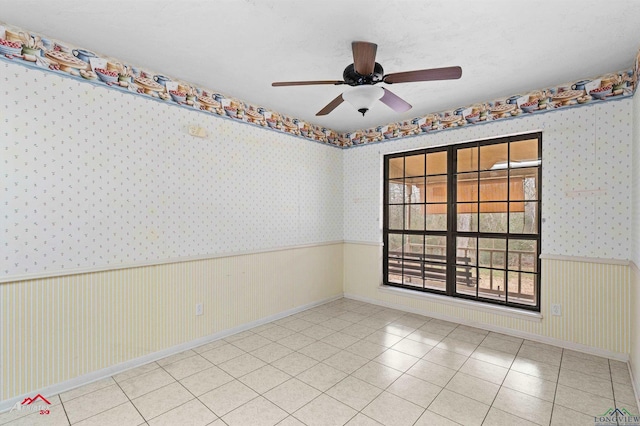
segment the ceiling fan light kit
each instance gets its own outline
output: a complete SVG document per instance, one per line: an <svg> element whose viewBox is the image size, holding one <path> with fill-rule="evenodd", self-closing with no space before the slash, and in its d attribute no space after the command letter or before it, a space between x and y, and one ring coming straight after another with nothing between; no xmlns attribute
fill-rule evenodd
<svg viewBox="0 0 640 426"><path fill-rule="evenodd" d="M364 116L367 111L371 108L376 101L381 99L385 92L383 88L375 86L366 86L357 86L343 93L342 98L350 103L354 108Z"/></svg>
<svg viewBox="0 0 640 426"><path fill-rule="evenodd" d="M345 92L337 97L315 115L322 116L330 113L345 100L352 104L363 116L372 106L376 100L380 100L396 112L405 112L411 109L411 105L388 90L373 86L379 83L390 84L412 82L456 79L461 78L462 70L459 66L411 71L389 74L385 75L382 66L375 61L377 45L373 43L360 41L353 41L352 48L354 62L346 67L343 73L343 80L330 80L279 82L272 83L273 87L327 84L336 85L346 84L355 88Z"/></svg>

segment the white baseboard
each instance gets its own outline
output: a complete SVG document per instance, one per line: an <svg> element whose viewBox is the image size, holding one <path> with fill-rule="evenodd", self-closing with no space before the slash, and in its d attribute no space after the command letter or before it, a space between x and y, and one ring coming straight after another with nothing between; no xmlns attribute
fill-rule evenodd
<svg viewBox="0 0 640 426"><path fill-rule="evenodd" d="M59 394L112 376L152 362L229 336L300 312L341 298L342 294L334 296L284 311L270 316L207 336L174 346L99 370L59 383L40 389L35 389L28 393L0 401L0 413L7 411L13 407L16 402L22 402L25 398L39 393L46 396Z"/></svg>
<svg viewBox="0 0 640 426"><path fill-rule="evenodd" d="M629 355L610 351L581 344L513 329L504 327L496 326L491 324L481 323L461 318L409 307L402 305L369 298L347 293L343 297L376 305L408 312L427 316L438 319L457 323L499 333L560 347L584 353L616 360L629 363Z"/></svg>

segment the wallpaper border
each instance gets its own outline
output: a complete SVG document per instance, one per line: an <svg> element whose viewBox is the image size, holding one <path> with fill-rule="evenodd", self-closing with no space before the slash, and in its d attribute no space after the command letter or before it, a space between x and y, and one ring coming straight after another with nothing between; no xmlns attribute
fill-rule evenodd
<svg viewBox="0 0 640 426"><path fill-rule="evenodd" d="M568 108L588 105L633 96L637 87L640 51L636 56L633 66L628 69L532 91L527 94L519 94L427 114L408 120L391 123L381 126L342 133L292 117L171 77L138 67L52 38L0 22L1 37L0 50L0 59L9 62L120 91L149 98L176 106L218 117L242 122L273 131L289 134L303 139L343 148L401 139L422 134L466 127ZM102 68L96 66L97 61L101 63Z"/></svg>

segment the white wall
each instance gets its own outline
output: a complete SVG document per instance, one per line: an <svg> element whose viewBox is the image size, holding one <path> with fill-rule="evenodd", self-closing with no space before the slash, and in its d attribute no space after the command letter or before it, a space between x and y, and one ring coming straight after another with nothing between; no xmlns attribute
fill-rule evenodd
<svg viewBox="0 0 640 426"><path fill-rule="evenodd" d="M632 100L625 100L524 117L501 122L478 125L391 142L356 147L344 151L344 240L358 242L381 242L382 156L388 153L523 133L541 131L543 139L542 194L542 253L609 259L629 259L632 239L628 229L628 220L631 214L631 142L632 122L631 118ZM600 192L573 192L596 190Z"/></svg>
<svg viewBox="0 0 640 426"><path fill-rule="evenodd" d="M616 101L425 135L403 140L349 149L344 152L344 232L345 236L344 281L345 294L358 299L543 341L604 356L627 359L630 346L632 301L630 295L630 272L626 263L631 254L632 239L629 227L632 205L631 199L632 99ZM542 221L541 318L536 319L517 317L471 304L463 305L415 294L381 288L382 252L381 242L382 158L387 153L537 131L542 131ZM562 305L562 316L551 316L551 304Z"/></svg>
<svg viewBox="0 0 640 426"><path fill-rule="evenodd" d="M632 228L631 232L633 244L631 258L632 262L631 267L631 301L633 309L631 311L631 338L630 363L635 381L636 397L640 391L640 270L638 269L640 266L640 93L636 92L633 98L633 133L632 172L633 191L632 196L633 203L632 208Z"/></svg>
<svg viewBox="0 0 640 426"><path fill-rule="evenodd" d="M198 262L79 275L70 278L33 280L0 284L0 302L3 340L0 352L12 355L1 363L3 377L13 377L0 390L2 400L236 326L339 294L342 288L368 296L377 289L381 267L379 248L365 244L381 242L382 154L532 131L543 131L543 253L612 259L634 259L638 264L638 184L631 202L631 182L638 182L638 154L632 158L632 140L638 147L640 119L632 126L632 104L637 117L639 97L421 136L404 140L352 148L344 151L118 92L3 62L0 66L0 140L4 171L0 185L0 204L12 206L0 218L0 230L12 250L0 259L0 277L72 269L84 266L126 265L155 259L267 250L275 252ZM140 313L149 308L173 330L169 338L161 335L136 348L114 330L88 322L81 300L105 310L109 301L128 300L126 311L140 318L135 332L145 336L152 325ZM608 293L608 285L616 287L611 298L598 302L606 308L629 302L624 268L614 267L592 283L593 294ZM636 278L633 314L612 311L598 333L587 336L585 344L613 334L618 319L633 318L632 359L638 366L638 287ZM568 295L565 301L580 305L580 278L600 269L590 266L570 268L569 286L558 286L557 292ZM593 314L581 311L543 325L550 335L572 340L574 323ZM104 336L91 347L86 363L68 370L65 362L86 350L86 337L96 335ZM601 350L627 352L630 333L626 329L614 341L601 343ZM38 363L20 364L39 356L44 331L48 350L61 355ZM185 130L192 123L208 129L209 139L190 138ZM59 330L74 330L81 325L73 345L54 337ZM151 306L146 298L130 297L141 290L165 295ZM193 303L206 301L202 324L192 316ZM546 267L562 285L565 277L552 262ZM301 288L301 266L314 272ZM100 341L126 350L107 354ZM122 317L116 302L108 304L114 319ZM333 245L321 244L342 239L360 244ZM65 304L70 300L78 300L73 316ZM277 251L284 247L309 244L315 247ZM507 329L514 324L500 318L494 322ZM627 229L630 216L635 217L633 234ZM110 296L101 298L101 291L111 291ZM41 323L54 328L41 331Z"/></svg>
<svg viewBox="0 0 640 426"><path fill-rule="evenodd" d="M3 62L0 67L0 253L0 412L31 391L46 389L49 395L151 359L264 319L342 295L343 255L342 150L308 141L75 80ZM205 140L188 136L187 127L193 124L204 127L211 136ZM141 266L136 264L171 258L176 263ZM125 269L77 272L77 268L102 268L108 266ZM195 304L204 304L204 315L195 316ZM41 274L41 278L25 278L23 274ZM65 276L45 277L57 271ZM185 261L191 255L203 259Z"/></svg>
<svg viewBox="0 0 640 426"><path fill-rule="evenodd" d="M22 274L111 265L128 265L156 260L243 252L342 240L342 154L340 149L263 129L118 91L3 62L0 67L3 94L0 98L0 151L4 157L0 196L4 208L0 220L3 239L12 245L0 259L0 278ZM187 129L191 124L204 127L210 136L206 140L189 136Z"/></svg>
<svg viewBox="0 0 640 426"><path fill-rule="evenodd" d="M632 172L632 214L631 219L632 227L631 231L632 237L632 243L630 259L640 268L640 94L637 90L633 97L632 112L632 162L631 166Z"/></svg>

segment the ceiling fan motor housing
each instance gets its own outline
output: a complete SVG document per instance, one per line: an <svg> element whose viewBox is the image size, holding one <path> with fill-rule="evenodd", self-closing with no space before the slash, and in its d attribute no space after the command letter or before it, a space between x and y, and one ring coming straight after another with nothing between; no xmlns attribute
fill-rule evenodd
<svg viewBox="0 0 640 426"><path fill-rule="evenodd" d="M351 86L369 85L373 85L383 81L384 73L382 66L376 62L375 64L373 73L369 75L362 75L356 72L355 69L354 64L351 64L346 67L343 73L343 79L345 83Z"/></svg>

